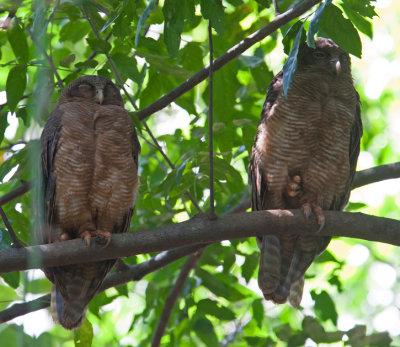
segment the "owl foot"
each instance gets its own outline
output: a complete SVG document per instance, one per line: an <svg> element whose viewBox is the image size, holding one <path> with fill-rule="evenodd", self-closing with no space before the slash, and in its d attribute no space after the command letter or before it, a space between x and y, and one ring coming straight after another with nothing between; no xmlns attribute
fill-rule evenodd
<svg viewBox="0 0 400 347"><path fill-rule="evenodd" d="M69 234L67 232L63 232L60 236L60 241L64 241L69 240L71 239Z"/></svg>
<svg viewBox="0 0 400 347"><path fill-rule="evenodd" d="M317 221L320 226L317 232L318 233L322 230L325 224L325 217L323 214L322 208L318 205L315 203L303 203L302 207L307 224L312 211L314 211L315 214L317 218Z"/></svg>
<svg viewBox="0 0 400 347"><path fill-rule="evenodd" d="M301 176L299 175L292 175L294 176L289 176L289 178L286 187L286 194L290 197L295 197L300 193L301 187Z"/></svg>
<svg viewBox="0 0 400 347"><path fill-rule="evenodd" d="M103 248L107 247L111 240L111 233L109 232L98 230L86 230L82 232L81 231L80 236L88 247L91 243L91 239L94 238L96 243L103 246Z"/></svg>

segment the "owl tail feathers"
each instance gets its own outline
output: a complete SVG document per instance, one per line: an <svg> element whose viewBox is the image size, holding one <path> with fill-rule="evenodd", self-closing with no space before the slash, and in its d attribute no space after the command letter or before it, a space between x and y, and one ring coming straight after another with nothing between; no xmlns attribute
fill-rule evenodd
<svg viewBox="0 0 400 347"><path fill-rule="evenodd" d="M259 243L259 246L261 250L260 259L259 271L258 278L258 283L260 288L264 295L265 299L271 300L270 296L275 290L278 287L279 283L281 267L280 242L278 237L273 235L266 235L268 236L263 236Z"/></svg>
<svg viewBox="0 0 400 347"><path fill-rule="evenodd" d="M70 330L74 330L80 327L85 319L85 315L87 307L87 303L86 300L75 300L72 302L66 302L57 288L54 284L51 291L51 312L53 320L58 323L66 329Z"/></svg>

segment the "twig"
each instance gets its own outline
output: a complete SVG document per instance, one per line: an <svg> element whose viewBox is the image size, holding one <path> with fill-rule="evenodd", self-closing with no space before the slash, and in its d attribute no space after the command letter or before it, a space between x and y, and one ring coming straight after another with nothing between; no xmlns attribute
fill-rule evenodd
<svg viewBox="0 0 400 347"><path fill-rule="evenodd" d="M213 71L214 73L213 66L213 53L212 30L212 24L209 20L208 30L209 40L210 63L209 65L209 172L210 206L209 218L213 219L217 218L216 217L214 209L215 207L214 194L214 187L213 164Z"/></svg>
<svg viewBox="0 0 400 347"><path fill-rule="evenodd" d="M214 61L214 71L218 70L232 60L237 57L253 45L268 36L281 27L304 13L323 0L305 0L295 7L290 9L277 17L267 25L261 29L245 38L239 43L231 48L224 54ZM209 66L207 66L188 79L183 83L153 103L139 111L136 114L139 120L145 119L154 113L164 108L180 96L193 88L208 77L209 73Z"/></svg>
<svg viewBox="0 0 400 347"><path fill-rule="evenodd" d="M4 211L2 207L0 205L0 214L6 227L9 234L13 242L12 245L12 247L17 248L22 248L23 246L22 244L15 233Z"/></svg>
<svg viewBox="0 0 400 347"><path fill-rule="evenodd" d="M161 339L164 334L166 328L171 314L174 307L175 303L179 296L182 291L185 282L190 272L196 265L198 261L203 253L205 248L203 248L190 256L186 261L172 289L169 294L160 317L154 334L152 340L151 347L159 347Z"/></svg>
<svg viewBox="0 0 400 347"><path fill-rule="evenodd" d="M0 206L1 206L23 195L30 190L33 185L33 181L21 181L21 186L0 197Z"/></svg>
<svg viewBox="0 0 400 347"><path fill-rule="evenodd" d="M1 147L0 146L0 151L4 151L8 150L17 145L21 145L22 144L26 145L28 143L25 141L18 141L14 143L9 143L8 145Z"/></svg>
<svg viewBox="0 0 400 347"><path fill-rule="evenodd" d="M63 81L59 75L56 67L51 57L47 54L46 49L42 46L40 42L38 42L29 28L30 27L25 27L25 29L35 44L42 52L42 53L48 62L57 80L57 85L61 88L63 88ZM23 24L18 20L21 26Z"/></svg>
<svg viewBox="0 0 400 347"><path fill-rule="evenodd" d="M280 12L279 7L277 1L278 0L272 0L274 7L276 17L280 15Z"/></svg>

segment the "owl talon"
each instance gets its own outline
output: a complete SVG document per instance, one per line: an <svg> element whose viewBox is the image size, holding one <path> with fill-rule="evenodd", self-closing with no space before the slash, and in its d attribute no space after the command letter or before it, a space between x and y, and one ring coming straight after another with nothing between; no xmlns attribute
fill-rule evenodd
<svg viewBox="0 0 400 347"><path fill-rule="evenodd" d="M306 223L308 223L310 215L311 215L311 210L312 212L311 205L308 203L304 203L302 206L303 211L305 216Z"/></svg>
<svg viewBox="0 0 400 347"><path fill-rule="evenodd" d="M316 204L314 203L312 204L313 208L315 215L316 213L317 221L320 226L317 232L318 233L322 230L325 224L325 217L323 214L322 208Z"/></svg>
<svg viewBox="0 0 400 347"><path fill-rule="evenodd" d="M104 248L108 246L111 241L111 233L105 231L97 230L91 234L93 235L91 236L95 236L95 242L100 245Z"/></svg>

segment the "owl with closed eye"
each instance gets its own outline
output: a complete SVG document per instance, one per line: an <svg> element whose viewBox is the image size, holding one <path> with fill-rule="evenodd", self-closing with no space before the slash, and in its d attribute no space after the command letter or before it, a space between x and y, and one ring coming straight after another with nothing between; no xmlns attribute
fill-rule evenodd
<svg viewBox="0 0 400 347"><path fill-rule="evenodd" d="M88 246L93 237L106 247L113 233L128 232L134 208L139 179L138 174L138 158L140 147L135 128L129 114L124 108L123 100L117 87L107 78L93 75L80 77L69 84L62 92L44 127L41 139L41 190L40 188L43 220L42 237L43 243L52 243L79 238ZM74 265L52 267L44 269L46 275L53 284L51 296L51 308L53 319L67 329L76 329L82 324L88 303L95 295L107 274L112 268L117 260L108 260Z"/></svg>
<svg viewBox="0 0 400 347"><path fill-rule="evenodd" d="M360 148L360 139L362 135L362 127L359 96L353 85L349 55L330 39L318 38L315 42L315 47L309 47L305 43L300 47L297 57L297 68L286 96L283 90L283 72L279 73L271 82L263 108L249 166L249 179L252 190L252 210L285 209L302 209L306 219L316 217L321 229L326 221L322 210L343 210L348 201ZM330 242L330 237L319 235L317 229L314 234L300 235L293 234L277 235L266 235L258 238L258 243L261 251L258 282L265 299L278 303L284 303L288 300L295 307L299 306L302 298L305 273L316 257L324 251Z"/></svg>

